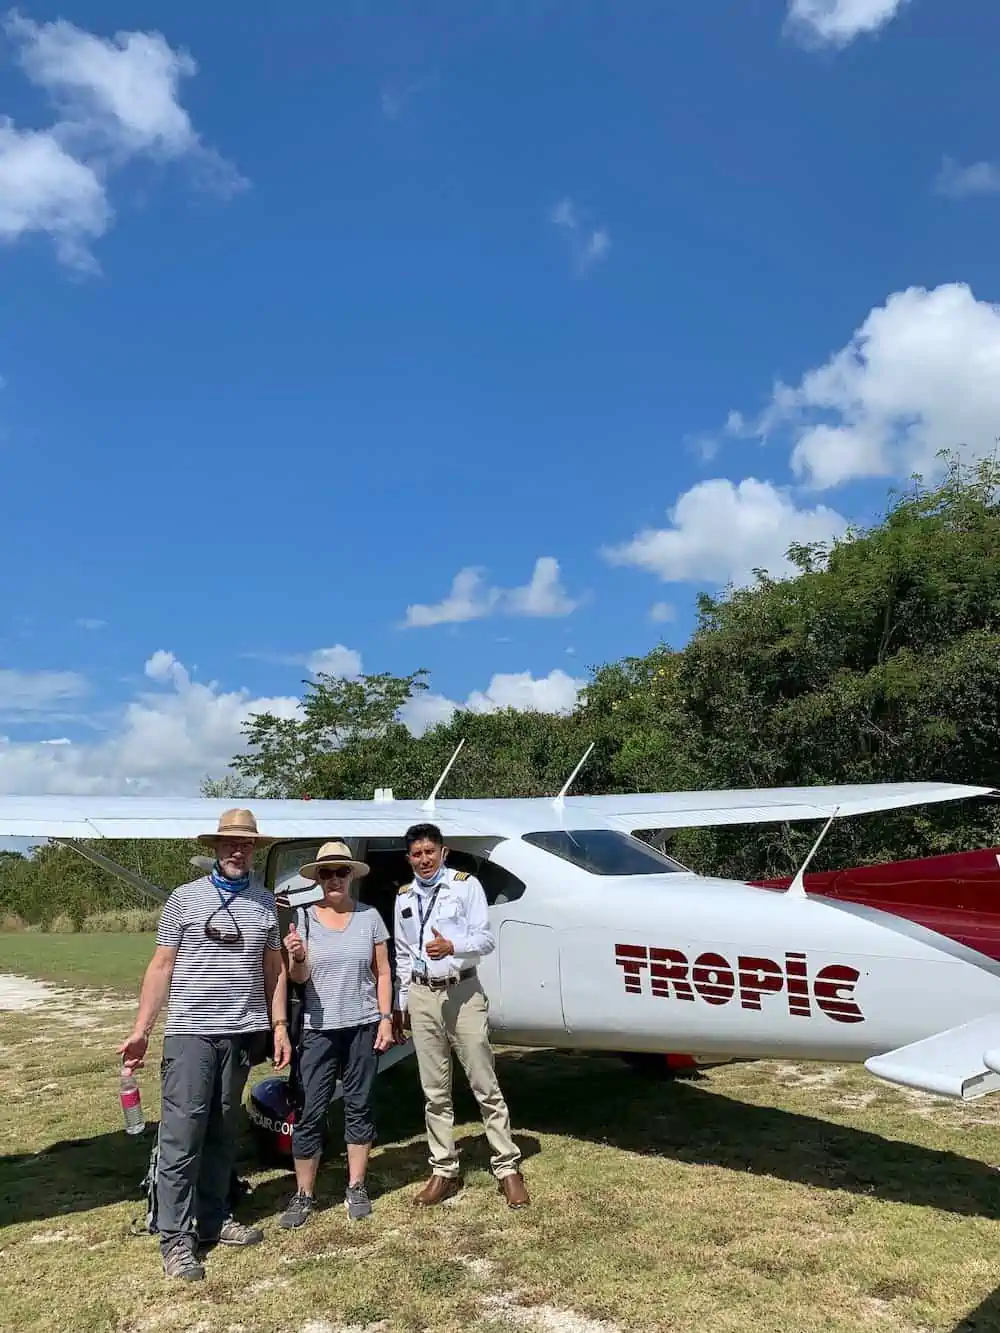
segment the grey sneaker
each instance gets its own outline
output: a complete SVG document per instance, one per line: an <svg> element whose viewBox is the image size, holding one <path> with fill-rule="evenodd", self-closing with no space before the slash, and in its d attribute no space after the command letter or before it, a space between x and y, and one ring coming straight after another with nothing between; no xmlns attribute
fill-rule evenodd
<svg viewBox="0 0 1000 1333"><path fill-rule="evenodd" d="M364 1183L349 1185L346 1192L345 1201L345 1207L351 1220L359 1220L371 1214L372 1206Z"/></svg>
<svg viewBox="0 0 1000 1333"><path fill-rule="evenodd" d="M315 1198L299 1190L291 1199L286 1209L279 1219L280 1226L287 1229L300 1227L305 1224L315 1207Z"/></svg>
<svg viewBox="0 0 1000 1333"><path fill-rule="evenodd" d="M203 1280L205 1276L204 1266L197 1260L193 1247L186 1240L182 1239L175 1242L163 1257L164 1276L189 1281Z"/></svg>
<svg viewBox="0 0 1000 1333"><path fill-rule="evenodd" d="M220 1244L235 1246L247 1246L259 1243L264 1240L264 1233L260 1228L247 1226L230 1217L224 1223L217 1239Z"/></svg>

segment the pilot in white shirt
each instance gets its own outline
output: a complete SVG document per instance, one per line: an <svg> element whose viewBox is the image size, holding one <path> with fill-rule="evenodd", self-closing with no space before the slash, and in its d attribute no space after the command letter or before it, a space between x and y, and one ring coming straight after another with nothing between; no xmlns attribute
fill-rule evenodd
<svg viewBox="0 0 1000 1333"><path fill-rule="evenodd" d="M480 958L494 950L496 942L489 923L486 899L479 881L467 873L442 866L437 884L425 885L417 877L400 891L400 923L396 936L399 988L405 999L414 971L435 978L460 978L478 965ZM436 937L449 938L455 951L441 958L430 956L426 947Z"/></svg>
<svg viewBox="0 0 1000 1333"><path fill-rule="evenodd" d="M497 1079L489 1036L487 1000L476 972L479 959L497 946L489 922L485 892L476 877L444 866L446 848L437 826L419 823L406 833L407 856L415 878L396 894L394 927L399 1025L408 1019L417 1057L424 1098L432 1177L413 1201L421 1206L435 1204L457 1192L461 1185L459 1161L454 1139L452 1089L452 1051L456 1051L480 1108L486 1134L493 1150L491 1164L501 1192L511 1207L522 1207L530 1201L520 1171L521 1154L511 1135L509 1112Z"/></svg>

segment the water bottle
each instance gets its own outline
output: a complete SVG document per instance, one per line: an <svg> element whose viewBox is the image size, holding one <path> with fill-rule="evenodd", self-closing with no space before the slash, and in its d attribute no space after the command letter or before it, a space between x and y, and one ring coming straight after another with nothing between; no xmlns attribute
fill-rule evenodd
<svg viewBox="0 0 1000 1333"><path fill-rule="evenodd" d="M127 1072L123 1065L120 1077L120 1089L119 1096L124 1118L126 1133L132 1135L141 1134L145 1128L145 1120L141 1102L140 1090L137 1081L133 1075Z"/></svg>

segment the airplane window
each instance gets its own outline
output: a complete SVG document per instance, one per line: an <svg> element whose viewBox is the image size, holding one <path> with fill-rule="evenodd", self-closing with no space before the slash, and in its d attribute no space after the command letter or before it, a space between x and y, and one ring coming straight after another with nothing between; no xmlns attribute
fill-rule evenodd
<svg viewBox="0 0 1000 1333"><path fill-rule="evenodd" d="M684 870L678 863L639 841L615 830L595 829L596 830L549 831L522 835L525 841L555 855L592 874L598 875L621 876L652 874L680 873Z"/></svg>

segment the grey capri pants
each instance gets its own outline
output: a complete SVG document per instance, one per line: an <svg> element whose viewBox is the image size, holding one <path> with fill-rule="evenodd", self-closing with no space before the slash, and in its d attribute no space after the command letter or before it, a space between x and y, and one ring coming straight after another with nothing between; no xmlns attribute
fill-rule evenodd
<svg viewBox="0 0 1000 1333"><path fill-rule="evenodd" d="M303 1031L299 1055L299 1068L303 1100L301 1115L293 1125L292 1150L294 1159L311 1159L322 1150L327 1113L338 1076L342 1079L345 1123L345 1143L350 1144L372 1144L376 1136L371 1107L372 1092L378 1061L374 1045L378 1022L340 1029Z"/></svg>

